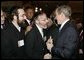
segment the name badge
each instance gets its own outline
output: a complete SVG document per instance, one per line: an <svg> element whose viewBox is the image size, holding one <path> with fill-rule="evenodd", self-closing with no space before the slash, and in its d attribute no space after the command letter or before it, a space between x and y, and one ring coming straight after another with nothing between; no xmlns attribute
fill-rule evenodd
<svg viewBox="0 0 84 60"><path fill-rule="evenodd" d="M19 40L18 43L18 47L24 46L24 40Z"/></svg>

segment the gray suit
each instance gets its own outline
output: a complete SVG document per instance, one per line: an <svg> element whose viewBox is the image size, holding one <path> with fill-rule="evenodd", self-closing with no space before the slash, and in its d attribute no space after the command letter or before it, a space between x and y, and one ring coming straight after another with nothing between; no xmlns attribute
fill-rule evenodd
<svg viewBox="0 0 84 60"><path fill-rule="evenodd" d="M68 21L68 23L67 21L61 30L58 35L58 37L55 44L54 45L54 46L51 51L53 56L53 58L56 58L54 59L59 58L75 58L75 55L77 55L77 48L78 42L79 38L78 40L78 35L76 30L74 26L69 22L71 21Z"/></svg>

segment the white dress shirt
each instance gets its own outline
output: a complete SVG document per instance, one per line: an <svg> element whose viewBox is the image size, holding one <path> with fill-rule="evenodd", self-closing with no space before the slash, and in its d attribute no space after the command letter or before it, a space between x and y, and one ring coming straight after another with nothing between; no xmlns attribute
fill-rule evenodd
<svg viewBox="0 0 84 60"><path fill-rule="evenodd" d="M43 34L44 36L43 32L43 29L39 26L36 24L37 27L43 39Z"/></svg>
<svg viewBox="0 0 84 60"><path fill-rule="evenodd" d="M30 20L26 19L26 20L30 26Z"/></svg>
<svg viewBox="0 0 84 60"><path fill-rule="evenodd" d="M62 29L66 22L70 20L71 19L68 19L64 21L61 25L59 29L59 31Z"/></svg>

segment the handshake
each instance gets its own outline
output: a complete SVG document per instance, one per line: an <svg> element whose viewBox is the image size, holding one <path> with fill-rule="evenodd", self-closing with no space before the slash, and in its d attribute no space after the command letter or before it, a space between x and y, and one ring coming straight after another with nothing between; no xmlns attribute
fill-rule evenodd
<svg viewBox="0 0 84 60"><path fill-rule="evenodd" d="M46 43L47 48L51 53L51 50L53 46L53 40L51 36L50 37ZM51 59L52 58L51 54L48 53L44 55L44 59Z"/></svg>

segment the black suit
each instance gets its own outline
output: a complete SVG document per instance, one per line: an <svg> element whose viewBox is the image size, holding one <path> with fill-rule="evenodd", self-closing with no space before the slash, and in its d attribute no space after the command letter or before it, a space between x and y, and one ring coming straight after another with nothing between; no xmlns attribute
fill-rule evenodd
<svg viewBox="0 0 84 60"><path fill-rule="evenodd" d="M9 26L6 26L8 27L4 30L3 34L4 32L4 35L2 39L3 39L2 44L3 42L2 46L3 44L2 50L3 48L3 53L2 58L23 58L24 56L24 49L23 51L24 47L25 46L19 47L18 46L18 41L24 39L24 31L22 29L21 32L18 31L15 26L11 23L10 22Z"/></svg>
<svg viewBox="0 0 84 60"><path fill-rule="evenodd" d="M48 28L46 32L47 36L47 41L50 37L50 35L53 39L53 43L55 44L55 40L56 42L58 34L59 30L59 27L54 24L52 26Z"/></svg>
<svg viewBox="0 0 84 60"><path fill-rule="evenodd" d="M37 25L34 25L31 31L27 33L26 37L25 38L25 49L27 56L27 58L32 59L42 59L45 51L45 47L44 49L45 45L45 43L37 27L35 26Z"/></svg>
<svg viewBox="0 0 84 60"><path fill-rule="evenodd" d="M8 23L3 23L5 24L1 24L1 57L4 58L5 54L5 48L4 41L5 43L4 39L4 34L5 36L4 31L7 27L8 25Z"/></svg>
<svg viewBox="0 0 84 60"><path fill-rule="evenodd" d="M4 37L3 30L5 30L1 28L1 57L5 56L4 55L4 42L3 37L4 39L3 35Z"/></svg>
<svg viewBox="0 0 84 60"><path fill-rule="evenodd" d="M55 44L53 45L56 45L52 48L51 52L52 50L52 54L54 57L53 56L54 59L59 58L57 59L62 58L75 58L75 57L78 52L77 49L78 51L77 47L78 43L78 37L79 39L78 34L75 28L70 22L69 20L66 24L65 22L65 24L61 30L58 35L58 37Z"/></svg>

